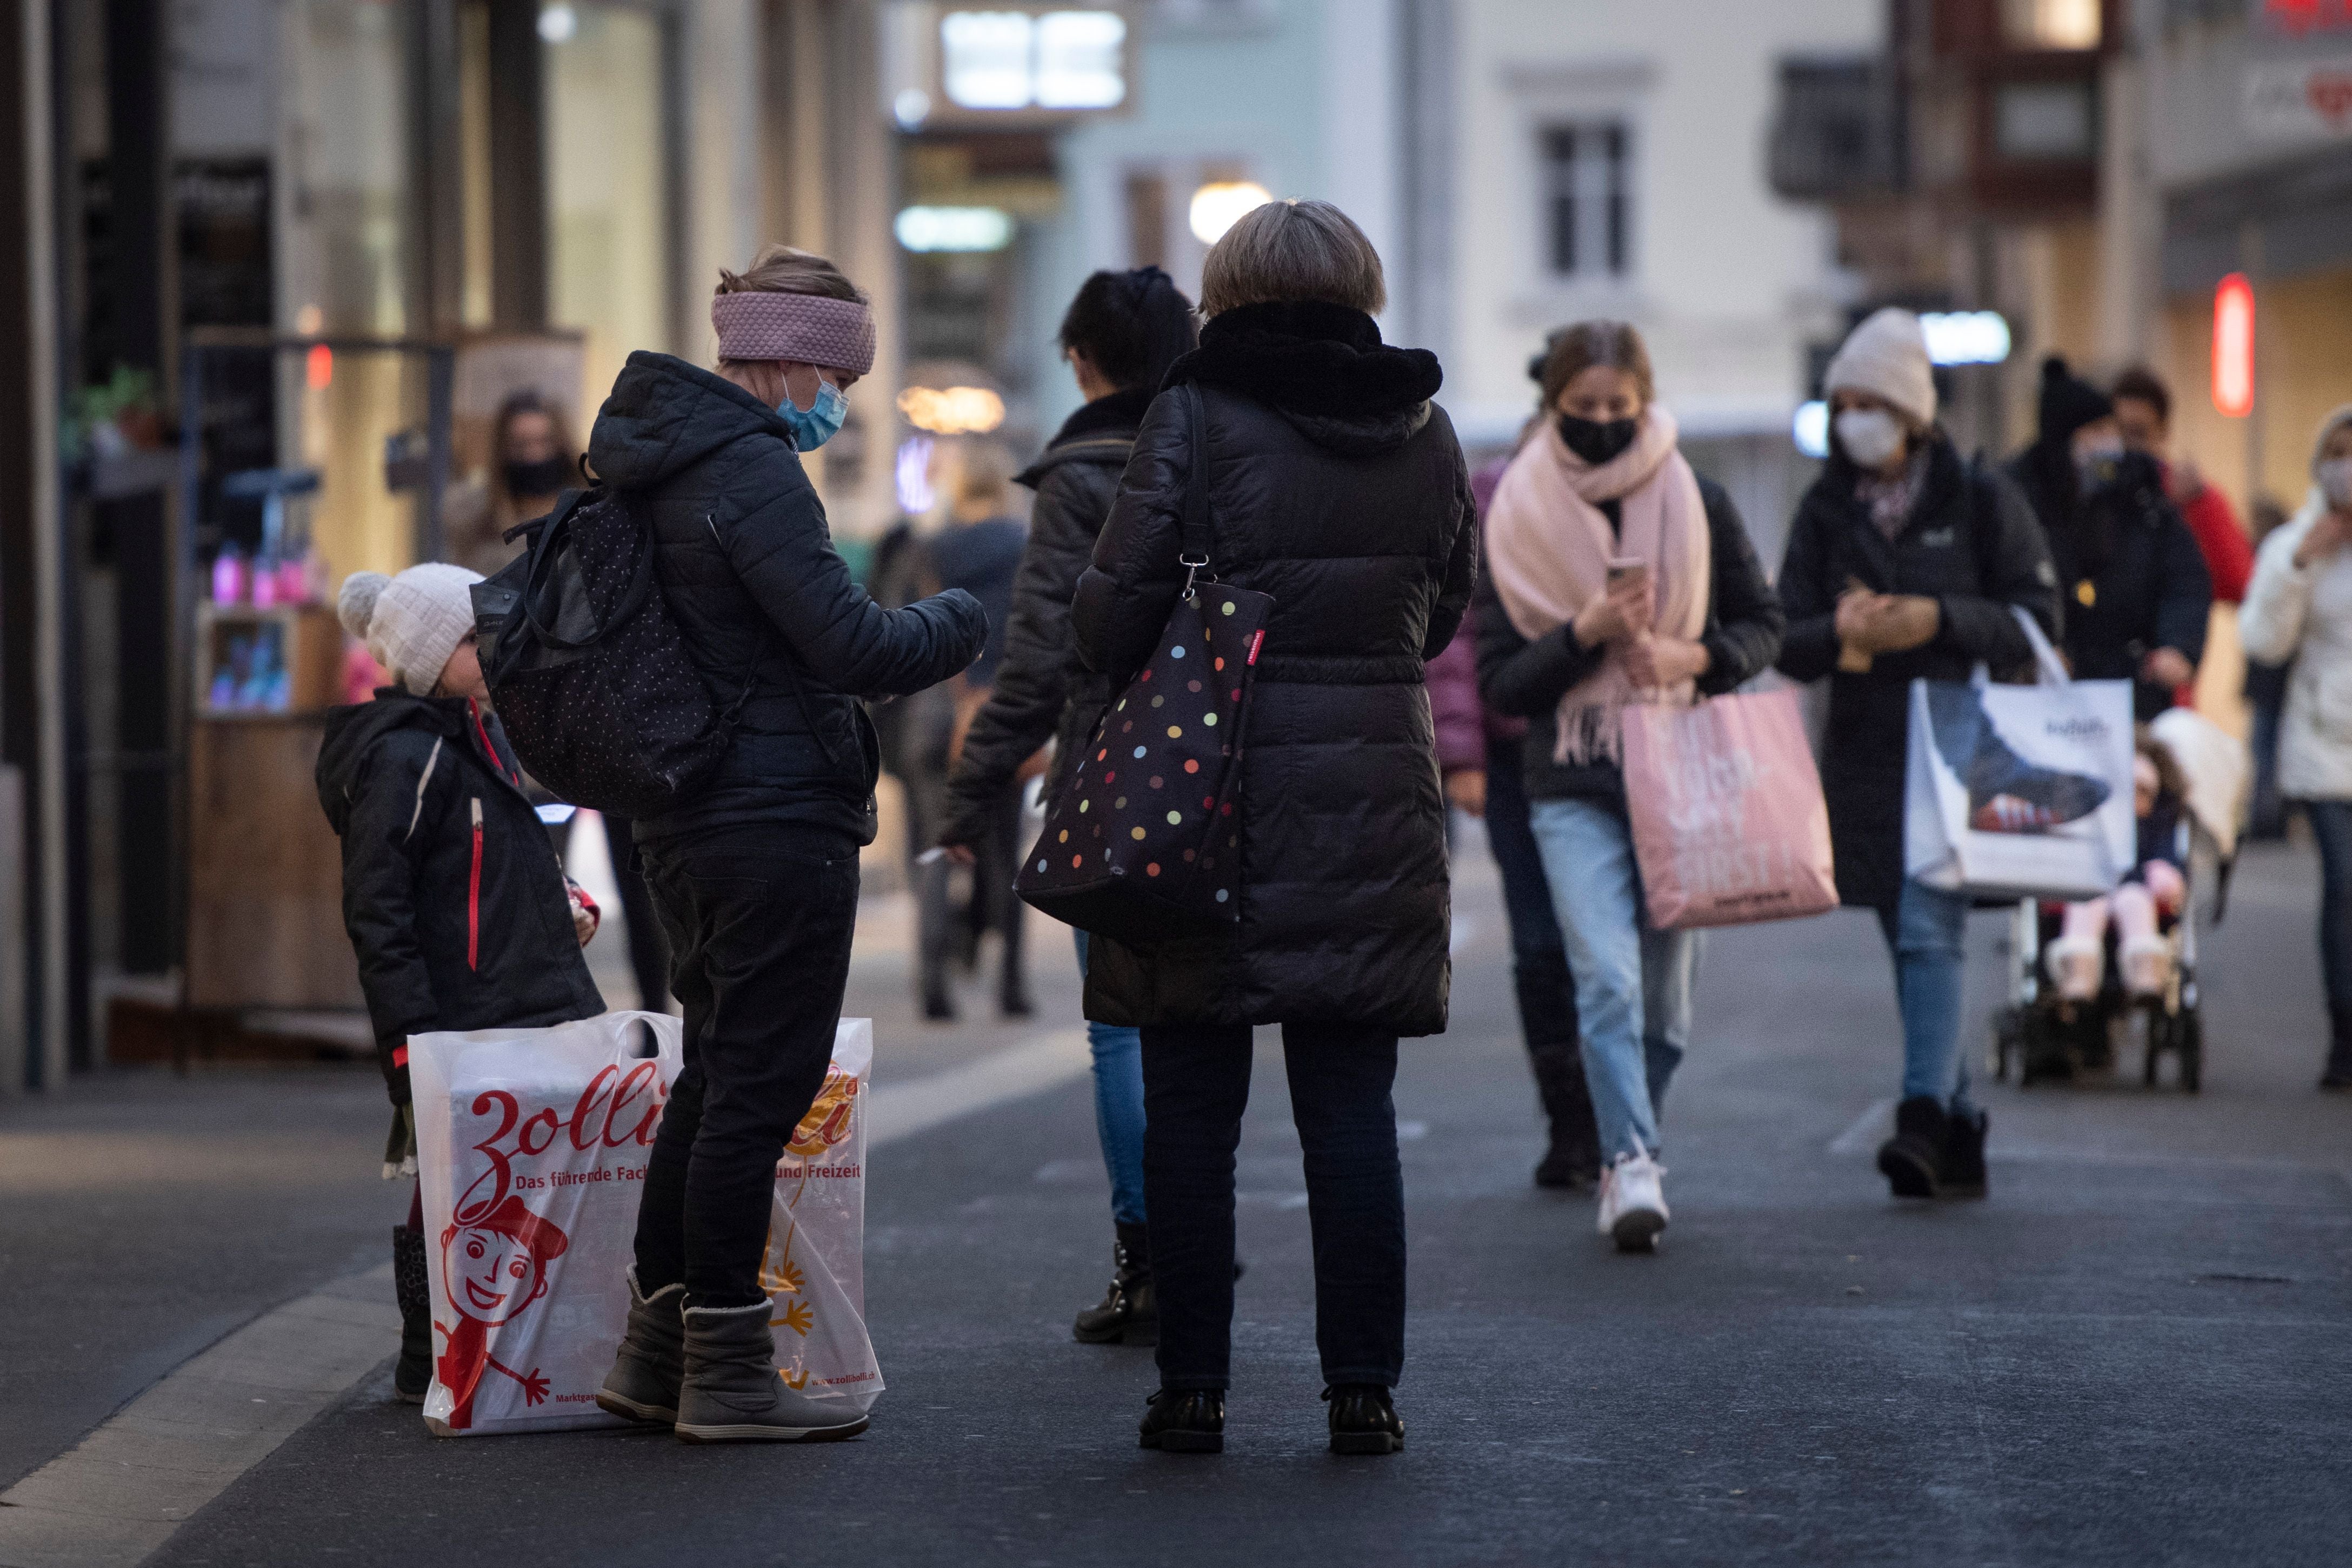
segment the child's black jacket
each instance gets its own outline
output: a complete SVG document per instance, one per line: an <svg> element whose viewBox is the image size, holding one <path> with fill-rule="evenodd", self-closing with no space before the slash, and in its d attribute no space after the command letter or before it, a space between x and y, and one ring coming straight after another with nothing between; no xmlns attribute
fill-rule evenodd
<svg viewBox="0 0 2352 1568"><path fill-rule="evenodd" d="M465 698L421 698L386 687L371 702L338 708L328 718L316 774L320 802L342 842L344 920L354 947L380 1057L396 1102L405 1102L406 1075L394 1053L410 1033L500 1027L539 1027L595 1015L604 1010L574 936L563 874L548 831L518 782L520 772L495 716L477 713Z"/></svg>

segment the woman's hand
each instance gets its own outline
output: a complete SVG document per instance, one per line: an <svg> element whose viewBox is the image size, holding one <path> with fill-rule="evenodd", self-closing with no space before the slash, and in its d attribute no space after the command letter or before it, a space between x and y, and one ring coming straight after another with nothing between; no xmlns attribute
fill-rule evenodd
<svg viewBox="0 0 2352 1568"><path fill-rule="evenodd" d="M958 843L943 843L940 846L950 862L960 866L970 867L976 864L976 852L970 846Z"/></svg>
<svg viewBox="0 0 2352 1568"><path fill-rule="evenodd" d="M1622 575L1609 584L1603 595L1590 601L1572 622L1572 632L1580 646L1589 649L1630 640L1648 630L1654 617L1650 579L1645 571Z"/></svg>
<svg viewBox="0 0 2352 1568"><path fill-rule="evenodd" d="M1625 647L1626 674L1637 688L1653 689L1670 687L1702 675L1711 666L1711 653L1702 643L1675 637L1645 632L1631 641Z"/></svg>
<svg viewBox="0 0 2352 1568"><path fill-rule="evenodd" d="M1842 643L1865 652L1874 651L1867 638L1882 606L1890 597L1854 586L1838 598L1834 618L1834 630Z"/></svg>
<svg viewBox="0 0 2352 1568"><path fill-rule="evenodd" d="M1444 777L1444 789L1448 802L1471 816L1483 818L1486 812L1487 782L1485 769L1463 768L1447 773Z"/></svg>
<svg viewBox="0 0 2352 1568"><path fill-rule="evenodd" d="M2293 558L2293 564L2299 570L2307 568L2331 556L2352 539L2352 515L2341 509L2331 509L2321 517L2307 532Z"/></svg>
<svg viewBox="0 0 2352 1568"><path fill-rule="evenodd" d="M1878 652L1903 652L1925 645L1937 634L1941 620L1940 602L1933 597L1916 595L1896 595L1885 598L1875 618Z"/></svg>
<svg viewBox="0 0 2352 1568"><path fill-rule="evenodd" d="M2195 666L2180 651L2168 647L2159 647L2147 654L2140 668L2140 678L2147 684L2169 690L2188 684L2195 678Z"/></svg>

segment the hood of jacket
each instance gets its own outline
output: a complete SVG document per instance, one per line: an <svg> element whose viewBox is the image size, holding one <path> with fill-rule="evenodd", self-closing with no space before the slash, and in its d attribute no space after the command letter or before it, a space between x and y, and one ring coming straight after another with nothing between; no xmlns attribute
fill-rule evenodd
<svg viewBox="0 0 2352 1568"><path fill-rule="evenodd" d="M315 778L321 805L339 837L346 829L350 801L357 792L359 776L378 742L399 730L415 729L439 738L463 740L467 719L466 701L460 697L418 697L398 687L380 688L375 700L333 708L327 716Z"/></svg>
<svg viewBox="0 0 2352 1568"><path fill-rule="evenodd" d="M1013 481L1034 490L1047 473L1067 462L1093 462L1123 468L1127 455L1117 444L1131 444L1156 392L1151 388L1129 388L1088 402L1072 413L1036 460Z"/></svg>
<svg viewBox="0 0 2352 1568"><path fill-rule="evenodd" d="M589 442L588 462L599 478L621 488L651 489L697 461L745 436L766 434L792 446L791 432L778 414L748 392L715 373L669 355L642 350L631 352L597 416Z"/></svg>
<svg viewBox="0 0 2352 1568"><path fill-rule="evenodd" d="M1289 301L1241 306L1213 318L1202 329L1200 346L1175 361L1167 377L1168 387L1194 382L1232 391L1271 407L1309 441L1345 455L1368 455L1402 445L1426 423L1443 376L1434 354L1384 345L1373 319L1360 311L1319 301Z"/></svg>

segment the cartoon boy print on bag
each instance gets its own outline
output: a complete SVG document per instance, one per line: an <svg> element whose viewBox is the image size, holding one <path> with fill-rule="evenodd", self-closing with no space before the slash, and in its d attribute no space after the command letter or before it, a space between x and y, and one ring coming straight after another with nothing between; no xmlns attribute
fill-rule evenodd
<svg viewBox="0 0 2352 1568"><path fill-rule="evenodd" d="M807 1188L812 1166L825 1162L833 1149L847 1138L862 1080L831 1064L823 1087L789 1140L777 1170L779 1182L794 1182L793 1202ZM760 1272L761 1289L770 1295L777 1314L771 1321L772 1328L788 1328L805 1341L816 1325L815 1307L809 1296L804 1270L793 1256L798 1228L796 1219L783 1230L781 1247L772 1223ZM810 1373L796 1354L791 1366L778 1369L786 1385L797 1389L806 1386Z"/></svg>
<svg viewBox="0 0 2352 1568"><path fill-rule="evenodd" d="M536 1367L521 1373L498 1361L489 1352L490 1333L533 1305L549 1289L548 1267L569 1245L563 1231L529 1210L519 1197L500 1194L472 1213L460 1212L442 1235L444 1286L456 1323L436 1326L448 1341L435 1368L438 1378L457 1401L446 1422L453 1430L471 1427L474 1395L486 1370L496 1370L521 1385L527 1406L536 1406L547 1398L550 1382Z"/></svg>

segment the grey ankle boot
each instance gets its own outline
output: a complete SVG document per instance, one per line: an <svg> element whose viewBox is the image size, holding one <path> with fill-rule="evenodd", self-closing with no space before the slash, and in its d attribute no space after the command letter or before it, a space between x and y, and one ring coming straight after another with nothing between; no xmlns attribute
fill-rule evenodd
<svg viewBox="0 0 2352 1568"><path fill-rule="evenodd" d="M685 1368L675 1430L679 1438L692 1442L839 1440L865 1431L869 1420L839 1399L814 1399L786 1385L775 1366L769 1301L739 1308L688 1308L684 1312Z"/></svg>
<svg viewBox="0 0 2352 1568"><path fill-rule="evenodd" d="M613 1365L596 1396L598 1406L609 1413L635 1422L668 1426L677 1421L684 1358L683 1284L667 1286L648 1298L642 1293L634 1265L626 1274L631 1304L625 1333Z"/></svg>

